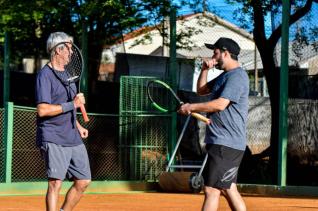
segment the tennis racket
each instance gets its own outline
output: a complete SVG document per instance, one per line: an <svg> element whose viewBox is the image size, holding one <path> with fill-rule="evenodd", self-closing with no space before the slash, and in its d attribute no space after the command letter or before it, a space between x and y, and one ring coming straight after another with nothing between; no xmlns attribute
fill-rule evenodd
<svg viewBox="0 0 318 211"><path fill-rule="evenodd" d="M78 92L80 92L80 85L81 73L83 72L84 64L83 58L81 52L77 46L73 43L69 42L61 42L54 46L51 50L51 51L55 51L55 53L51 53L51 60L52 62L52 57L56 55L59 51L62 56L61 57L61 61L58 67L56 66L51 62L53 71L54 73L61 82L66 86L70 86L71 83L75 83L79 81ZM84 121L88 123L89 119L84 105L82 104L80 108Z"/></svg>
<svg viewBox="0 0 318 211"><path fill-rule="evenodd" d="M147 95L151 102L153 107L159 111L164 112L173 112L177 111L180 107L180 106L184 104L169 85L166 83L160 80L153 80L148 82L147 87ZM193 113L190 114L190 115L206 123L206 124L210 124L210 119L209 119L202 115L198 113Z"/></svg>

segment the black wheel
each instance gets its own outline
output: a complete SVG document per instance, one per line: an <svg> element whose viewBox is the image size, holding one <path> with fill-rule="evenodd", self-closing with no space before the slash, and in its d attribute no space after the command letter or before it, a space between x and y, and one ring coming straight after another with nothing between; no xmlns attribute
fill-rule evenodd
<svg viewBox="0 0 318 211"><path fill-rule="evenodd" d="M198 193L201 192L202 188L204 184L204 180L202 176L203 175L199 176L198 173L192 173L192 175L190 177L190 185L194 193Z"/></svg>

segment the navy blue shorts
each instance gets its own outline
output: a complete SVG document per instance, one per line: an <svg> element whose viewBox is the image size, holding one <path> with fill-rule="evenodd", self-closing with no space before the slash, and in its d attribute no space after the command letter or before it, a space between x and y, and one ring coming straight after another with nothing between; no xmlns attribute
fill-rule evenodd
<svg viewBox="0 0 318 211"><path fill-rule="evenodd" d="M45 142L41 148L41 152L44 158L46 165L46 171L48 178L52 178L57 179L64 180L65 178L70 179L87 180L91 180L91 174L89 161L87 151L85 145L83 144L76 146L67 147L54 144L55 143L49 143Z"/></svg>
<svg viewBox="0 0 318 211"><path fill-rule="evenodd" d="M204 184L206 186L215 188L220 189L229 189L232 183L236 183L238 170L244 154L244 151L235 149L221 145L207 144L206 148L208 155L208 159L203 172Z"/></svg>

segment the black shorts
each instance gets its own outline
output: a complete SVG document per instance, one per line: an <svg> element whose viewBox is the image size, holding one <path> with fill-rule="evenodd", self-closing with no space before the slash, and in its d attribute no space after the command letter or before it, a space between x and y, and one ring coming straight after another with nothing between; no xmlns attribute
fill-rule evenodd
<svg viewBox="0 0 318 211"><path fill-rule="evenodd" d="M203 172L204 184L206 186L221 189L229 189L232 183L236 183L238 170L244 154L244 151L235 149L221 145L207 144L206 148L208 155L208 159Z"/></svg>

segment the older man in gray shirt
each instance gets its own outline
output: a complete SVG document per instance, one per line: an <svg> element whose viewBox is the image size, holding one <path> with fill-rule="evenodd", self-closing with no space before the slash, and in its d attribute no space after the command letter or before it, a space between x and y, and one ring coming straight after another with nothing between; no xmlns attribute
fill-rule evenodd
<svg viewBox="0 0 318 211"><path fill-rule="evenodd" d="M210 94L210 101L202 103L186 104L180 107L179 113L188 115L192 112L206 112L211 120L212 124L208 125L205 139L208 156L208 161L203 172L205 199L201 210L208 211L217 210L221 193L223 192L232 210L246 211L246 206L236 186L238 169L242 160L246 146L246 126L248 110L249 81L247 73L241 68L237 59L240 52L240 47L235 41L229 38L222 37L214 44L205 44L207 48L215 50L212 59L204 62L200 74L197 85L197 94L204 95ZM207 81L208 70L214 67L225 71L212 81Z"/></svg>

